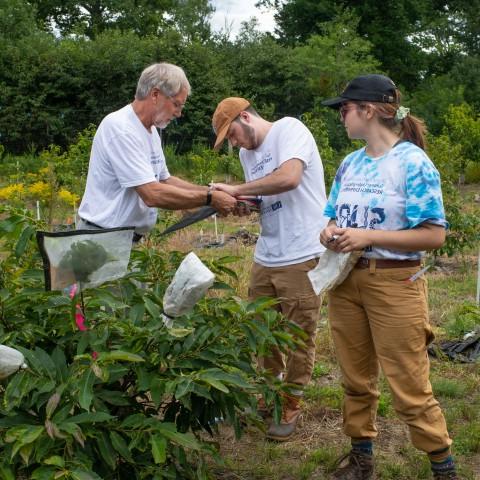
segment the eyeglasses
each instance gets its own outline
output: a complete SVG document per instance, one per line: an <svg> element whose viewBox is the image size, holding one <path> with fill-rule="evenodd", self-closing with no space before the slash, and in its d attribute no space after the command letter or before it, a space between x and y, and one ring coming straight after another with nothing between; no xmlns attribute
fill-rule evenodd
<svg viewBox="0 0 480 480"><path fill-rule="evenodd" d="M185 103L181 103L176 100L173 96L167 95L167 97L172 103L177 111L181 112L185 106Z"/></svg>
<svg viewBox="0 0 480 480"><path fill-rule="evenodd" d="M339 113L342 120L344 120L346 115L348 111L359 108L358 107L358 105L352 104L348 105L342 105L339 109Z"/></svg>

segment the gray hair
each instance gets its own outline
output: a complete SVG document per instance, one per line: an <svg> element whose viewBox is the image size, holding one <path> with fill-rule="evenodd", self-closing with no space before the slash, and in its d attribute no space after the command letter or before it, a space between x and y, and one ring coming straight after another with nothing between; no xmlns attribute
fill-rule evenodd
<svg viewBox="0 0 480 480"><path fill-rule="evenodd" d="M184 89L190 94L191 88L187 78L183 69L175 65L167 63L155 63L144 69L138 82L135 97L138 101L145 99L153 88L159 88L166 96L174 96Z"/></svg>

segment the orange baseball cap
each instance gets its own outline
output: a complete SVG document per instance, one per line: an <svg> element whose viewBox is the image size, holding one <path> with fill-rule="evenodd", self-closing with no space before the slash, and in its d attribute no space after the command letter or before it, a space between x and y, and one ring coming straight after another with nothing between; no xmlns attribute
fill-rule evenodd
<svg viewBox="0 0 480 480"><path fill-rule="evenodd" d="M250 106L250 102L243 98L237 97L230 97L221 101L218 105L214 113L212 121L213 129L217 136L215 142L214 149L217 150L221 147L231 123L237 118L239 114Z"/></svg>

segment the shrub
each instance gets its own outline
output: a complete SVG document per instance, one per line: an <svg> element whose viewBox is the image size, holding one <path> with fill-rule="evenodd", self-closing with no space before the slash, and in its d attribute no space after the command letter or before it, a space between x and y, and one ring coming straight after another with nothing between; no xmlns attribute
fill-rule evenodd
<svg viewBox="0 0 480 480"><path fill-rule="evenodd" d="M229 294L202 300L191 314L176 319L173 328L167 328L160 319L164 291L182 257L181 253L142 248L132 255L132 273L120 281L83 292L83 297L71 299L58 292L43 292L40 258L32 241L36 228L45 226L33 221L25 211L2 207L4 218L0 223L0 244L4 250L1 260L0 293L0 342L21 350L30 368L8 378L0 388L0 473L2 478L143 479L207 479L206 454L218 460L218 452L204 437L214 432L219 421L228 421L240 436L240 419L247 407L255 411L255 395L260 393L273 400L279 415L278 384L255 369L253 355L264 354L274 343L283 349L294 345L285 320L271 308L273 301L264 298L249 304ZM227 257L208 264L218 274L232 272L227 265L235 259ZM79 331L75 325L76 303L83 304L87 330ZM138 289L134 280L148 282L148 289Z"/></svg>

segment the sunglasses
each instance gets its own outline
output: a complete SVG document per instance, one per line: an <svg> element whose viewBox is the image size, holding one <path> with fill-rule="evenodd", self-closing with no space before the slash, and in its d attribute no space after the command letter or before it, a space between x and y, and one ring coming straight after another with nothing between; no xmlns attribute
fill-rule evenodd
<svg viewBox="0 0 480 480"><path fill-rule="evenodd" d="M353 110L358 108L358 105L352 104L348 105L342 105L339 109L339 113L342 120L344 120L346 115L349 112L347 111Z"/></svg>

